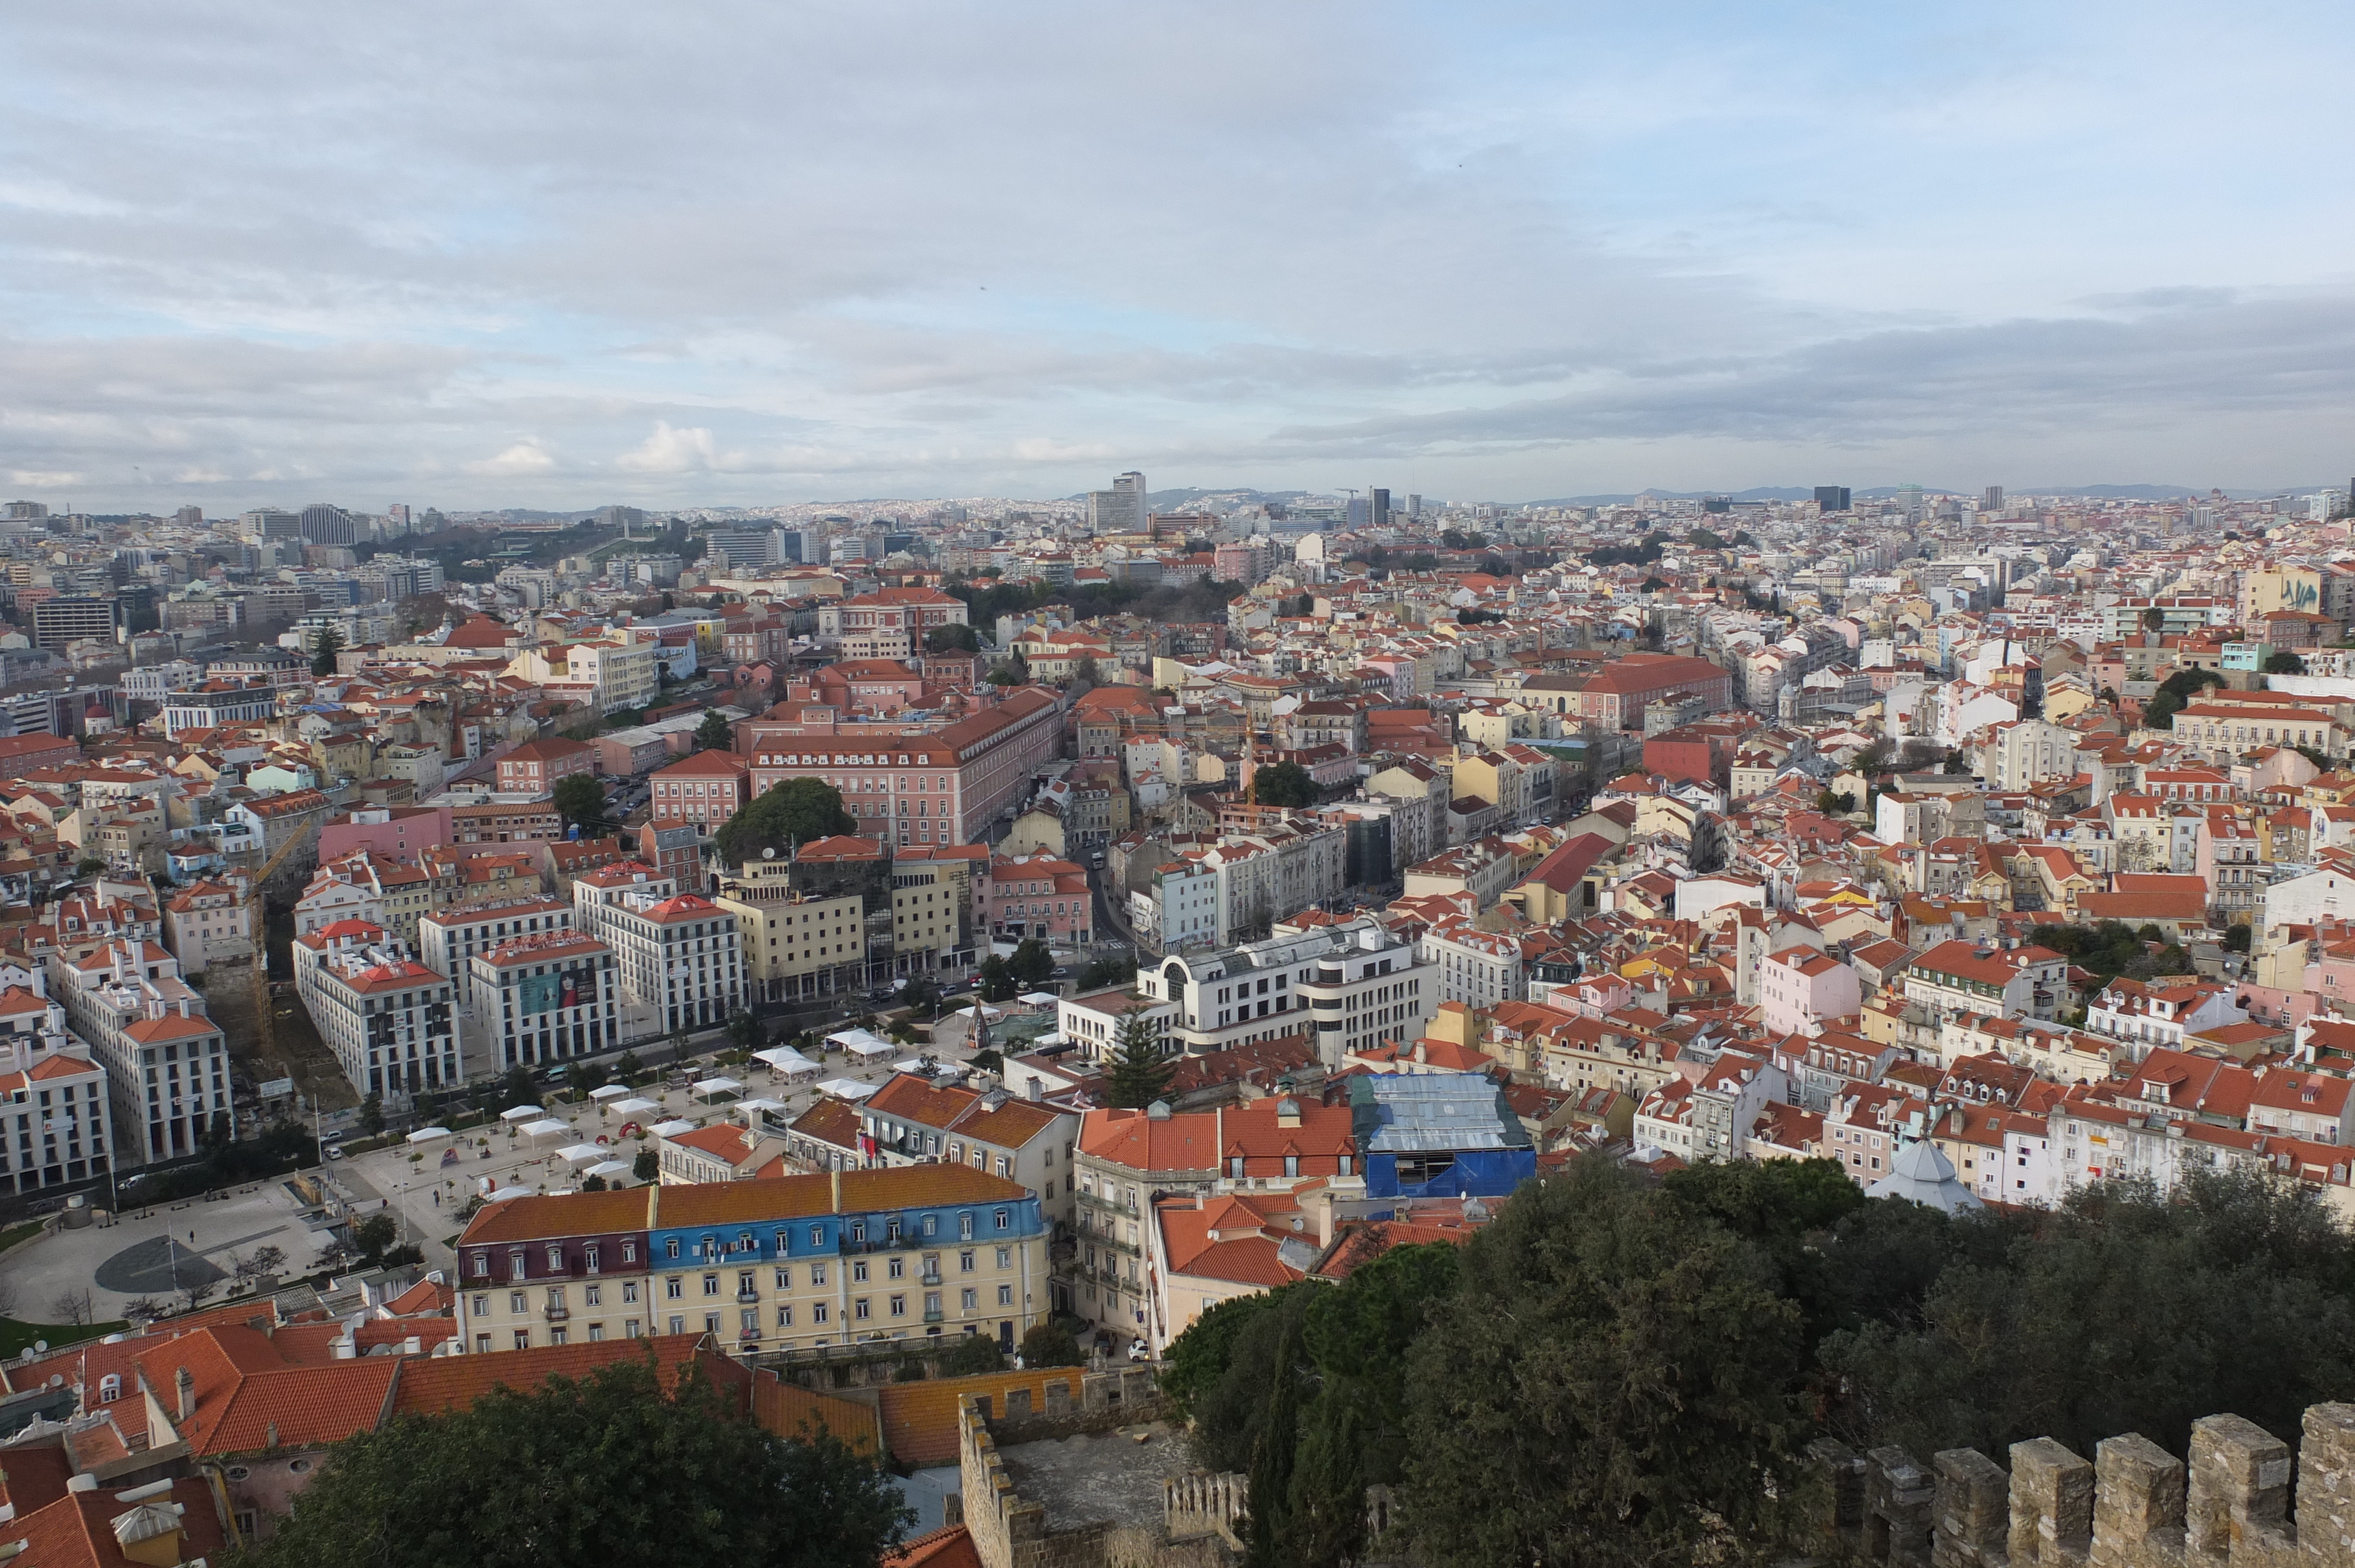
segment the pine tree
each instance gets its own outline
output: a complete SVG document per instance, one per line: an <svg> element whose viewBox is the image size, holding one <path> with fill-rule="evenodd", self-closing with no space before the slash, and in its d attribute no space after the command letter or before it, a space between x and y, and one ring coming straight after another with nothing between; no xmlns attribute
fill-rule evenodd
<svg viewBox="0 0 2355 1568"><path fill-rule="evenodd" d="M1273 1568L1289 1562L1291 1483L1298 1448L1300 1340L1297 1327L1288 1321L1278 1347L1267 1409L1258 1435L1249 1475L1249 1499L1245 1538L1247 1568Z"/></svg>
<svg viewBox="0 0 2355 1568"><path fill-rule="evenodd" d="M1162 1053L1158 1032L1149 1015L1139 1008L1123 1013L1108 1070L1110 1104L1118 1108L1144 1108L1167 1094L1175 1067Z"/></svg>

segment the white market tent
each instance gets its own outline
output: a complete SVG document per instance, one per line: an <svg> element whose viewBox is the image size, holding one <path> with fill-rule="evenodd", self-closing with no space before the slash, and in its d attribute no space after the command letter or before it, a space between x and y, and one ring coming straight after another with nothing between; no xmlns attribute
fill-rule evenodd
<svg viewBox="0 0 2355 1568"><path fill-rule="evenodd" d="M826 1035L828 1043L865 1060L890 1054L899 1047L864 1029L853 1029Z"/></svg>
<svg viewBox="0 0 2355 1568"><path fill-rule="evenodd" d="M734 1108L741 1111L782 1114L790 1108L785 1103L764 1097L756 1097L740 1101Z"/></svg>
<svg viewBox="0 0 2355 1568"><path fill-rule="evenodd" d="M650 1130L656 1136L668 1138L696 1129L697 1123L682 1118L673 1118L655 1125Z"/></svg>
<svg viewBox="0 0 2355 1568"><path fill-rule="evenodd" d="M642 1097L634 1097L615 1102L607 1107L617 1114L627 1115L638 1115L659 1109L657 1102Z"/></svg>
<svg viewBox="0 0 2355 1568"><path fill-rule="evenodd" d="M572 1128L566 1122L551 1118L531 1122L524 1126L521 1130L526 1137L535 1140L554 1135L571 1132Z"/></svg>
<svg viewBox="0 0 2355 1568"><path fill-rule="evenodd" d="M621 1160L608 1160L591 1166L581 1173L583 1177L593 1176L601 1177L610 1181L616 1177L629 1175L632 1170L632 1163Z"/></svg>
<svg viewBox="0 0 2355 1568"><path fill-rule="evenodd" d="M815 1086L818 1092L841 1099L857 1100L864 1099L876 1092L877 1086L856 1079L845 1077L825 1081Z"/></svg>
<svg viewBox="0 0 2355 1568"><path fill-rule="evenodd" d="M578 1164L587 1161L595 1161L604 1158L607 1151L600 1146L591 1143L582 1143L565 1147L557 1152L568 1164Z"/></svg>
<svg viewBox="0 0 2355 1568"><path fill-rule="evenodd" d="M689 1091L692 1096L708 1098L718 1095L740 1092L743 1086L739 1081L723 1076L718 1076L693 1083Z"/></svg>
<svg viewBox="0 0 2355 1568"><path fill-rule="evenodd" d="M627 1086L619 1084L608 1084L591 1091L591 1098L602 1102L617 1099L629 1095L632 1091Z"/></svg>
<svg viewBox="0 0 2355 1568"><path fill-rule="evenodd" d="M791 1078L815 1074L822 1070L819 1065L791 1047L780 1046L755 1054L755 1059L766 1065L773 1071Z"/></svg>
<svg viewBox="0 0 2355 1568"><path fill-rule="evenodd" d="M1040 991L1034 991L1021 994L1017 1000L1026 1004L1033 1006L1056 1006L1061 999L1058 994Z"/></svg>
<svg viewBox="0 0 2355 1568"><path fill-rule="evenodd" d="M513 1123L543 1117L545 1113L543 1108L536 1104L511 1107L500 1113L502 1121Z"/></svg>
<svg viewBox="0 0 2355 1568"><path fill-rule="evenodd" d="M439 1127L428 1127L410 1133L405 1140L409 1144L414 1146L450 1137L451 1129Z"/></svg>
<svg viewBox="0 0 2355 1568"><path fill-rule="evenodd" d="M485 1202L495 1202L533 1194L531 1189L517 1186L502 1186L484 1195Z"/></svg>

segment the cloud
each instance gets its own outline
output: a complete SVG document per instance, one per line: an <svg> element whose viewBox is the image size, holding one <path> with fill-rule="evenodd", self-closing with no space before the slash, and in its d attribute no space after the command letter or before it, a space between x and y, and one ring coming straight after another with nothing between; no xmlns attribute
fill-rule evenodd
<svg viewBox="0 0 2355 1568"><path fill-rule="evenodd" d="M495 456L464 464L466 471L485 477L503 478L536 475L551 472L558 468L557 459L535 441L527 440L512 444Z"/></svg>
<svg viewBox="0 0 2355 1568"><path fill-rule="evenodd" d="M2355 12L2293 0L2221 24L2198 6L1995 0L1965 18L1913 8L1348 7L1333 0L1135 9L1030 0L987 7L829 0L772 8L691 0L655 12L592 0L562 11L440 5L353 11L259 0L233 13L124 0L12 16L13 117L0 212L0 435L22 472L68 477L88 504L429 503L761 501L853 493L1066 493L1143 463L1159 482L1412 485L1480 498L1777 481L1789 467L2000 464L2007 445L2093 478L2141 479L2149 461L2193 452L2226 484L2336 471L2355 388L2336 366L2346 348L2354 131L2278 89L2284 61L2323 81L2355 67ZM2180 92L2184 58L2200 60L2202 91Z"/></svg>
<svg viewBox="0 0 2355 1568"><path fill-rule="evenodd" d="M83 478L80 474L69 471L15 469L11 471L11 480L16 486L31 489L55 489L80 483Z"/></svg>
<svg viewBox="0 0 2355 1568"><path fill-rule="evenodd" d="M616 468L632 472L673 474L711 470L719 466L711 430L706 427L676 428L666 420L658 420L652 434L641 445L616 459Z"/></svg>

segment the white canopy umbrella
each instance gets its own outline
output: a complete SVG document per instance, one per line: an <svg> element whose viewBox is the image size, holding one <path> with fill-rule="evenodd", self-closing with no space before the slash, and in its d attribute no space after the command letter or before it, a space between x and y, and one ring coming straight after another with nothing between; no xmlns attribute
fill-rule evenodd
<svg viewBox="0 0 2355 1568"><path fill-rule="evenodd" d="M571 1132L571 1128L566 1122L553 1118L545 1118L524 1125L521 1130L525 1136L535 1140L553 1135Z"/></svg>
<svg viewBox="0 0 2355 1568"><path fill-rule="evenodd" d="M499 1114L503 1121L513 1123L543 1117L545 1113L542 1107L536 1105L512 1107Z"/></svg>
<svg viewBox="0 0 2355 1568"><path fill-rule="evenodd" d="M633 1164L621 1160L608 1160L590 1167L581 1173L584 1177L594 1176L611 1180L618 1176L625 1176L631 1173Z"/></svg>
<svg viewBox="0 0 2355 1568"><path fill-rule="evenodd" d="M864 1029L853 1029L826 1035L827 1042L853 1054L868 1059L889 1054L899 1047Z"/></svg>
<svg viewBox="0 0 2355 1568"><path fill-rule="evenodd" d="M815 1086L818 1092L838 1098L853 1100L864 1099L876 1092L878 1086L859 1080L846 1077L824 1081Z"/></svg>
<svg viewBox="0 0 2355 1568"><path fill-rule="evenodd" d="M697 1123L682 1118L673 1118L655 1125L650 1130L657 1136L668 1138L696 1129Z"/></svg>
<svg viewBox="0 0 2355 1568"><path fill-rule="evenodd" d="M450 1137L451 1129L439 1127L428 1127L410 1133L405 1141L410 1145L418 1145Z"/></svg>
<svg viewBox="0 0 2355 1568"><path fill-rule="evenodd" d="M565 1147L558 1151L559 1155L569 1163L577 1164L586 1161L594 1161L604 1158L606 1150L596 1144L583 1143Z"/></svg>
<svg viewBox="0 0 2355 1568"><path fill-rule="evenodd" d="M717 1095L740 1092L743 1086L740 1082L724 1076L718 1076L697 1082L690 1086L691 1095L708 1098Z"/></svg>
<svg viewBox="0 0 2355 1568"><path fill-rule="evenodd" d="M627 1115L638 1115L655 1110L658 1107L656 1101L634 1097L628 1099L615 1102L609 1108L617 1114Z"/></svg>
<svg viewBox="0 0 2355 1568"><path fill-rule="evenodd" d="M755 1054L755 1059L763 1063L773 1070L789 1077L815 1073L821 1070L819 1065L792 1047L780 1046Z"/></svg>
<svg viewBox="0 0 2355 1568"><path fill-rule="evenodd" d="M592 1090L590 1095L592 1099L602 1102L617 1099L631 1094L631 1090L627 1086L619 1084L608 1084Z"/></svg>

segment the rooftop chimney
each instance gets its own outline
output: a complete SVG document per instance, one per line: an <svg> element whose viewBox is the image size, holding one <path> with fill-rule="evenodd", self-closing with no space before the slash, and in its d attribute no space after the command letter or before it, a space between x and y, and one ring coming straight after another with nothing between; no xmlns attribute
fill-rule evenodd
<svg viewBox="0 0 2355 1568"><path fill-rule="evenodd" d="M831 1213L842 1213L842 1191L841 1171L838 1166L830 1169Z"/></svg>
<svg viewBox="0 0 2355 1568"><path fill-rule="evenodd" d="M186 1366L176 1369L175 1380L177 1398L178 1419L183 1423L192 1419L195 1409L195 1381L192 1373Z"/></svg>

